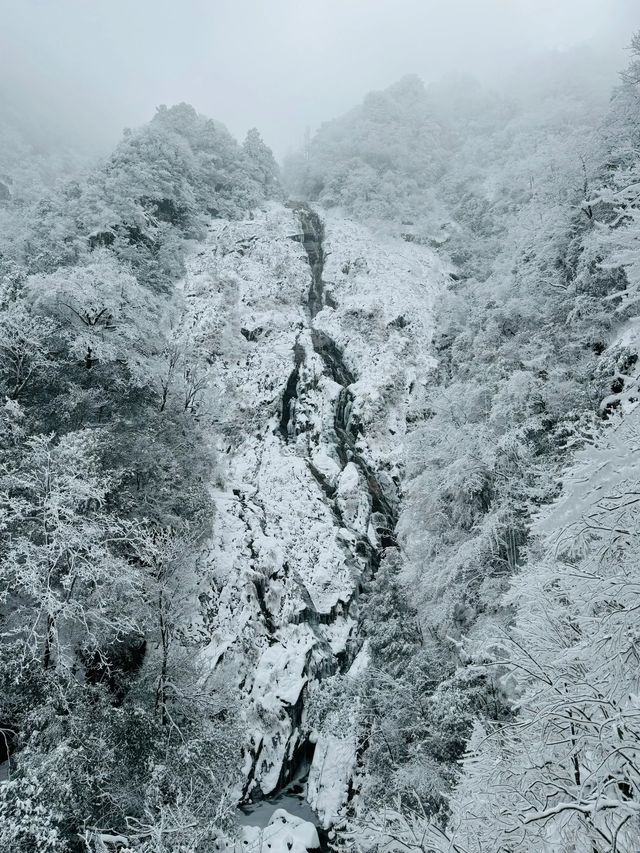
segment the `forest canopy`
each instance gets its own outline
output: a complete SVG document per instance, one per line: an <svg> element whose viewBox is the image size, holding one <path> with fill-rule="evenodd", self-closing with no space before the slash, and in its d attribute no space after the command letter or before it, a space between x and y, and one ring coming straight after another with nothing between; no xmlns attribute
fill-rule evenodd
<svg viewBox="0 0 640 853"><path fill-rule="evenodd" d="M207 484L215 477L215 458L202 426L205 373L212 356L211 319L192 317L177 288L190 242L203 237L211 217L237 217L280 192L275 161L255 130L242 148L223 126L182 105L160 108L148 126L126 133L120 145L100 166L49 182L47 161L29 156L29 145L18 136L3 136L0 265L0 526L1 724L4 757L13 752L18 763L9 780L0 785L0 848L4 851L86 850L96 827L118 827L137 840L135 851L159 851L166 825L180 849L199 847L228 824L243 735L231 712L236 699L224 684L203 697L189 659L202 642L181 579L198 570L194 557L213 520Z"/></svg>
<svg viewBox="0 0 640 853"><path fill-rule="evenodd" d="M637 544L634 453L638 402L636 317L637 313L639 40L632 42L633 59L608 103L586 76L559 68L524 97L498 95L462 78L427 88L413 76L368 97L351 112L322 126L303 151L289 158L284 173L292 191L393 230L405 240L432 246L450 258L451 284L437 306L434 342L437 365L429 377L426 410L409 437L405 492L399 530L408 561L394 582L393 604L388 577L379 582L368 613L374 665L363 700L376 722L368 748L367 801L347 836L360 849L468 851L634 850L638 835L638 771L636 611L633 554ZM418 631L396 648L408 619ZM379 621L391 632L378 643Z"/></svg>

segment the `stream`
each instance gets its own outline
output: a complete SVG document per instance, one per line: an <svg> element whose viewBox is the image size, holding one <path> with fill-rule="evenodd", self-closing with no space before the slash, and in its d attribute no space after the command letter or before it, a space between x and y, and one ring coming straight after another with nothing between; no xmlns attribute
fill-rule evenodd
<svg viewBox="0 0 640 853"><path fill-rule="evenodd" d="M335 444L342 470L350 461L355 464L366 482L371 506L371 516L378 539L378 549L373 548L372 558L377 569L381 550L387 547L398 547L394 533L398 517L398 495L388 495L389 486L384 487L375 472L357 450L357 439L364 429L352 416L353 397L350 388L357 378L345 364L343 353L333 340L323 331L313 326L316 316L325 304L324 273L324 229L318 214L307 206L300 206L297 210L302 228L303 242L312 276L308 299L308 307L314 351L321 357L326 371L341 388L335 410L334 420ZM360 538L360 544L372 549L370 541Z"/></svg>
<svg viewBox="0 0 640 853"><path fill-rule="evenodd" d="M275 811L279 809L285 809L289 814L314 824L320 833L319 821L317 816L306 800L309 766L303 766L296 777L285 786L266 798L255 803L244 804L239 807L239 824L244 825L258 826L263 828L268 825Z"/></svg>
<svg viewBox="0 0 640 853"><path fill-rule="evenodd" d="M366 484L370 521L375 531L376 544L368 537L349 529L344 521L335 496L335 490L309 462L309 466L338 524L351 532L351 543L347 546L349 563L358 567L360 581L351 601L356 600L365 582L376 575L385 548L397 546L394 532L398 514L398 497L393 483L383 485L375 471L358 452L357 440L363 433L362 425L352 415L354 398L350 387L357 379L345 363L341 349L325 332L315 326L315 318L325 305L325 290L323 278L325 256L323 223L317 213L304 203L293 207L301 225L301 233L293 238L302 242L312 274L306 305L313 348L322 361L325 373L340 386L333 417L334 447L342 471L350 462L357 467L362 483ZM277 809L284 809L290 814L314 824L318 830L322 850L328 850L326 831L322 830L320 821L306 800L307 781L313 751L305 748L308 744L304 740L292 754L292 758L283 770L279 787L263 799L240 806L240 824L266 827ZM299 387L305 358L304 349L297 341L294 350L294 367L283 392L279 428L282 439L287 443L296 439L296 409L299 396L305 391ZM358 625L355 638L349 642L349 652L336 664L343 672L348 669L362 643L362 633Z"/></svg>

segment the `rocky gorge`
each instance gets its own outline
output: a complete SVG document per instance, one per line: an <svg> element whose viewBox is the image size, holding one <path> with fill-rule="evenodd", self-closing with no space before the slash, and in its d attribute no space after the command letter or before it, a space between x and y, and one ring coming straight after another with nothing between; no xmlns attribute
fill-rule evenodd
<svg viewBox="0 0 640 853"><path fill-rule="evenodd" d="M210 641L200 657L204 674L226 668L236 676L251 739L245 749L244 782L238 796L249 822L253 804L278 798L294 780L305 780L301 792L315 812L320 830L328 831L336 822L357 783L356 707L346 731L320 735L307 724L306 701L313 684L338 672L354 678L367 666L367 647L362 632L362 609L366 604L366 586L390 552L402 559L394 531L402 494L403 438L426 403L426 376L434 361L430 353L430 304L447 275L443 265L428 249L378 235L346 219L291 202L288 206L275 205L245 221L214 221L205 244L191 257L183 291L195 319L214 312L221 318L214 356L215 378L208 390L213 416L213 435L225 472L212 490L217 514L214 537L201 555L210 583ZM233 426L240 420L252 427L239 432Z"/></svg>

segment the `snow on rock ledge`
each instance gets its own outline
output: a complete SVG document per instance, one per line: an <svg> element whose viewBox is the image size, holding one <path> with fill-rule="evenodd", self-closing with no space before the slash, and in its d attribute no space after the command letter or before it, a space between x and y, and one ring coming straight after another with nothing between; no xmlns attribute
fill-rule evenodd
<svg viewBox="0 0 640 853"><path fill-rule="evenodd" d="M274 813L269 823L264 829L248 826L243 828L243 843L237 846L239 850L262 851L269 850L269 853L306 853L306 851L320 849L320 843L316 827L311 823L290 814L285 809L278 809Z"/></svg>
<svg viewBox="0 0 640 853"><path fill-rule="evenodd" d="M216 509L213 535L202 557L213 592L207 593L209 646L202 652L203 684L216 668L224 666L245 698L244 712L250 735L246 758L244 797L273 792L290 777L307 738L304 701L309 683L348 665L362 643L357 635L359 586L376 565L371 551L389 545L380 538L379 527L395 517L403 468L403 438L425 404L424 380L432 365L430 315L433 296L446 278L433 254L425 248L382 237L335 215L324 216L325 242L323 282L316 281L313 308L310 303L309 235L301 234L303 216L274 204L243 222L214 221L207 240L189 261L183 290L195 316L206 317L212 346L212 369L201 421L209 424L222 470L212 494ZM308 792L325 825L329 827L345 802L355 760L355 738L318 737Z"/></svg>
<svg viewBox="0 0 640 853"><path fill-rule="evenodd" d="M345 362L358 379L351 388L354 397L353 414L361 423L363 434L359 440L370 458L396 475L403 462L403 441L412 421L424 415L429 373L435 365L432 348L434 298L447 286L448 275L441 259L427 248L372 231L338 214L324 213L326 260L324 271L326 305L316 318L316 326L329 335L342 348Z"/></svg>

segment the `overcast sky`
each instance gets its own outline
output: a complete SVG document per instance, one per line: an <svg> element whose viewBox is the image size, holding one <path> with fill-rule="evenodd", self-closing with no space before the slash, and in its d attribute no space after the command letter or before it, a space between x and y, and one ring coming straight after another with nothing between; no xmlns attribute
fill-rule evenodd
<svg viewBox="0 0 640 853"><path fill-rule="evenodd" d="M597 40L621 50L640 23L640 0L0 0L0 92L48 126L53 117L64 136L97 143L105 150L113 144L124 126L137 126L150 118L157 104L189 101L200 111L224 122L238 137L254 124L279 154L299 142L306 126L314 127L357 103L366 91L387 86L405 73L417 73L427 82L453 70L474 72L482 77L501 77L526 56L550 49L563 49Z"/></svg>

